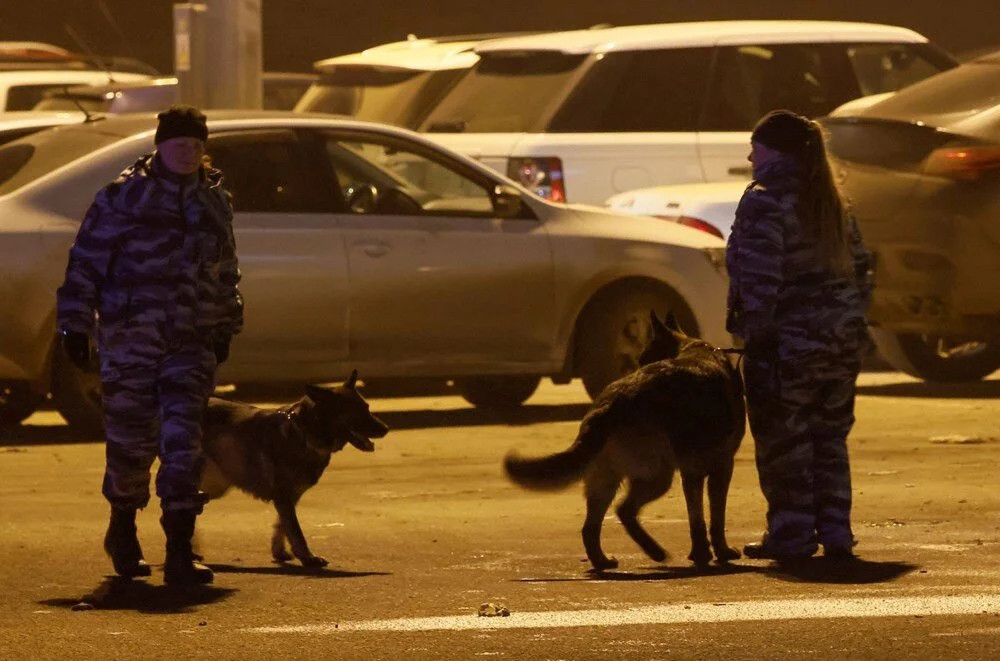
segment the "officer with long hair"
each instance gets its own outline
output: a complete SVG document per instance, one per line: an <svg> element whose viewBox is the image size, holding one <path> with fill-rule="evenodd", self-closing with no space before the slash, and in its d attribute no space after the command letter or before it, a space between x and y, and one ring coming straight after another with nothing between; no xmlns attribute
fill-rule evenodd
<svg viewBox="0 0 1000 661"><path fill-rule="evenodd" d="M730 277L727 324L730 331L745 340L744 371L750 425L754 438L759 479L767 504L767 530L761 541L747 545L743 552L750 558L788 559L813 556L821 544L827 557L852 558L855 543L850 522L851 484L846 438L853 424L856 381L867 340L865 316L871 293L871 259L855 223L840 195L829 162L820 125L792 112L781 110L767 114L752 133L750 158L754 179L741 200L727 248L727 265Z"/></svg>

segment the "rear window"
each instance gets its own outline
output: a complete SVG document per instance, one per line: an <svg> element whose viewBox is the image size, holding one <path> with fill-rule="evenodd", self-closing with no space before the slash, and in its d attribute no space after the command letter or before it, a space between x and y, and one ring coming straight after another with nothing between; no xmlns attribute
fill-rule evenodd
<svg viewBox="0 0 1000 661"><path fill-rule="evenodd" d="M78 96L74 97L63 94L53 94L50 92L34 106L33 110L66 111L78 111L82 108L89 112L108 112L110 105L110 101L106 99L92 96Z"/></svg>
<svg viewBox="0 0 1000 661"><path fill-rule="evenodd" d="M363 120L390 124L415 129L435 104L465 72L464 70L420 71L379 71L366 67L345 67L321 76L320 80L309 88L295 107L299 112L319 112L351 116Z"/></svg>
<svg viewBox="0 0 1000 661"><path fill-rule="evenodd" d="M34 85L20 85L12 86L8 89L6 103L5 111L20 111L33 109L40 100L51 90L60 89L66 85L40 84Z"/></svg>
<svg viewBox="0 0 1000 661"><path fill-rule="evenodd" d="M539 130L553 110L553 106L561 97L565 88L586 59L587 55L574 55L545 51L487 53L470 73L462 79L431 113L423 125L422 130L434 132L518 132Z"/></svg>
<svg viewBox="0 0 1000 661"><path fill-rule="evenodd" d="M692 48L611 53L600 57L553 119L547 130L554 132L682 132L697 131L699 118L704 103L712 55L712 48Z"/></svg>
<svg viewBox="0 0 1000 661"><path fill-rule="evenodd" d="M0 147L0 195L10 193L52 171L100 148L122 139L121 135L89 129L81 129L74 126L41 131L19 140Z"/></svg>

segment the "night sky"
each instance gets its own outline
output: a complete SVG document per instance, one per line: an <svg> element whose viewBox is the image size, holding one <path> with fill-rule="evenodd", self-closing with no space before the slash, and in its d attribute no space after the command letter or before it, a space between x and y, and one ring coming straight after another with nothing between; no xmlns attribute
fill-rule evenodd
<svg viewBox="0 0 1000 661"><path fill-rule="evenodd" d="M410 32L422 36L490 31L575 29L603 22L619 25L690 20L791 18L870 21L901 25L915 29L956 55L1000 45L1000 33L996 20L996 0L823 0L756 0L752 2L728 0L679 1L659 0L525 0L505 3L492 0L263 0L264 60L265 70L309 71L312 61L403 38ZM67 29L67 24L93 50L102 54L138 57L166 73L173 70L171 1L165 0L0 0L0 40L41 40L79 51Z"/></svg>

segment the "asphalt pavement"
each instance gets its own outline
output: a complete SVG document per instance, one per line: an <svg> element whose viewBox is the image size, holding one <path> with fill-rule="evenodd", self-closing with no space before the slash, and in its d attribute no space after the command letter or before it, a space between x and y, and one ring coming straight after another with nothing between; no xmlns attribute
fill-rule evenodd
<svg viewBox="0 0 1000 661"><path fill-rule="evenodd" d="M646 558L610 514L603 537L605 550L620 559L619 569L599 575L588 573L579 532L585 510L579 485L558 493L525 492L504 479L499 462L508 450L547 454L571 443L588 402L581 385L543 386L515 416L481 413L453 395L372 399L372 407L393 429L371 455L348 448L335 456L320 483L303 497L298 513L313 551L331 560L320 572L271 562L268 539L275 514L269 505L237 492L209 504L199 522L201 550L217 574L213 586L175 590L162 584L163 538L155 505L139 515L140 540L155 571L150 579L127 582L109 579L110 564L100 547L108 509L100 494L104 445L76 437L53 411L41 411L0 440L0 658L5 659L580 659L1000 659L1000 492L1000 379L961 385L927 385L896 373L868 373L861 377L855 431L850 440L855 499L854 522L861 561L845 568L819 558L789 567L745 559L699 572L685 559L689 550L683 497L678 486L641 513L643 524L673 555L660 565ZM730 542L739 546L760 537L764 514L749 435L741 449L730 494L728 527Z"/></svg>

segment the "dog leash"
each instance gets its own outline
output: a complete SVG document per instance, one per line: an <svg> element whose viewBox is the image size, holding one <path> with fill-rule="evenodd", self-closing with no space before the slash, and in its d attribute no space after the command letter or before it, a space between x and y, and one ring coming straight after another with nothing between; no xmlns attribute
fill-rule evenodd
<svg viewBox="0 0 1000 661"><path fill-rule="evenodd" d="M730 347L728 348L717 348L716 350L726 355L737 355L738 357L736 364L736 369L738 373L740 372L741 364L746 352L743 348Z"/></svg>

